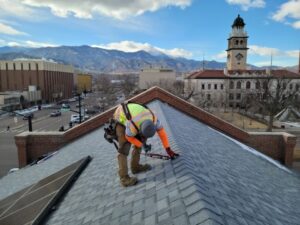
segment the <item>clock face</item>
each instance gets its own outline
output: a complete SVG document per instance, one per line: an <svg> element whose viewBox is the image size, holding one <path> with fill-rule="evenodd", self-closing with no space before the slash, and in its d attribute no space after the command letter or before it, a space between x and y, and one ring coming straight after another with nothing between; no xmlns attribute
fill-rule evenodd
<svg viewBox="0 0 300 225"><path fill-rule="evenodd" d="M240 61L243 57L244 56L240 53L239 53L235 56L236 58L236 59Z"/></svg>

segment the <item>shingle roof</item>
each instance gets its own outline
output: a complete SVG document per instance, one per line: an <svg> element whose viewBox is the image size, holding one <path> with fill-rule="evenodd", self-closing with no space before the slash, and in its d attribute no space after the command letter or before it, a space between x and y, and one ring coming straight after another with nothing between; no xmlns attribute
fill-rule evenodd
<svg viewBox="0 0 300 225"><path fill-rule="evenodd" d="M103 139L104 132L102 127L76 140L62 148L60 152L41 164L23 169L0 179L0 199L5 197L61 169L87 155L91 155L93 159L64 198L62 202L50 217L46 224L64 225L89 224L117 225L134 224L172 224L176 225L195 224L222 224L227 225L240 224L280 224L295 225L300 223L300 177L287 169L283 169L275 163L251 153L241 144L237 143L215 130L166 104L157 100L150 103L149 107L155 111L167 130L172 148L180 152L181 156L173 161L164 161L157 159L142 158L142 162L150 163L154 168L150 171L138 175L139 183L135 187L124 188L120 187L117 171L116 153L113 146ZM156 135L150 141L155 152L163 152L159 139Z"/></svg>
<svg viewBox="0 0 300 225"><path fill-rule="evenodd" d="M228 75L224 74L224 70L204 70L200 71L194 72L187 77L189 79L210 79L210 78L214 79L218 78L223 79L229 79L233 77L227 76L229 75L248 75L249 77L246 78L251 78L251 76L258 78L256 77L262 75L266 75L269 73L265 70L228 70L228 74ZM276 77L300 79L300 74L287 70L279 69L281 70L273 70L271 71L272 75ZM244 78L246 77L242 77L240 78Z"/></svg>

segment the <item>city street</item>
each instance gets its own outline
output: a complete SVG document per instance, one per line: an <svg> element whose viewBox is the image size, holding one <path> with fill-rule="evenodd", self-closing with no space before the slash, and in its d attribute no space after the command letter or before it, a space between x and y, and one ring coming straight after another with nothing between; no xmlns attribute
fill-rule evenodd
<svg viewBox="0 0 300 225"><path fill-rule="evenodd" d="M28 120L25 120L20 116L15 117L7 115L2 115L0 118L0 177L6 174L9 170L13 168L18 167L17 148L15 144L14 136L25 131L28 131ZM32 125L33 131L58 131L61 126L64 126L65 129L68 129L71 115L76 113L71 111L63 112L61 116L55 117L50 117L51 112L55 111L55 109L41 109L43 110L34 112L34 117L32 121ZM75 108L75 102L71 106L73 110L79 110ZM9 125L9 130L6 129Z"/></svg>

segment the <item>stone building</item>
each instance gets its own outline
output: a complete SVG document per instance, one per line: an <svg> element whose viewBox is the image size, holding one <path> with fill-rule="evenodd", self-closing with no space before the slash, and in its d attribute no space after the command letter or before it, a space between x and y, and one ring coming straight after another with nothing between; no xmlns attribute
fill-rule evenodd
<svg viewBox="0 0 300 225"><path fill-rule="evenodd" d="M290 79L288 90L293 91L300 90L300 68L298 73L282 69L278 70L272 70L268 69L264 70L251 70L247 69L247 49L248 51L247 42L248 36L246 31L244 30L245 24L239 14L232 26L232 31L228 39L227 60L227 67L222 70L203 70L194 72L185 78L185 89L188 93L191 89L199 96L191 100L195 103L205 107L209 105L213 107L223 106L238 107L243 106L245 98L248 94L258 92L268 79L272 78L276 79L285 78Z"/></svg>

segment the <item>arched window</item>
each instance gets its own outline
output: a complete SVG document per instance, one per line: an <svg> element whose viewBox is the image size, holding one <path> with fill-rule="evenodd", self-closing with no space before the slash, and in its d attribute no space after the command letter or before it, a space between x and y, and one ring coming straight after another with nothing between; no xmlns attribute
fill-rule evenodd
<svg viewBox="0 0 300 225"><path fill-rule="evenodd" d="M237 39L235 42L235 45L238 45L239 43L239 41Z"/></svg>
<svg viewBox="0 0 300 225"><path fill-rule="evenodd" d="M260 89L260 82L258 80L255 85L256 87L256 89Z"/></svg>
<svg viewBox="0 0 300 225"><path fill-rule="evenodd" d="M234 82L232 80L230 83L230 89L234 89Z"/></svg>
<svg viewBox="0 0 300 225"><path fill-rule="evenodd" d="M246 85L246 89L250 89L251 87L251 82L249 81L247 81Z"/></svg>
<svg viewBox="0 0 300 225"><path fill-rule="evenodd" d="M241 46L243 44L243 40L241 40L240 42Z"/></svg>
<svg viewBox="0 0 300 225"><path fill-rule="evenodd" d="M241 82L239 80L237 83L237 89L241 89Z"/></svg>

